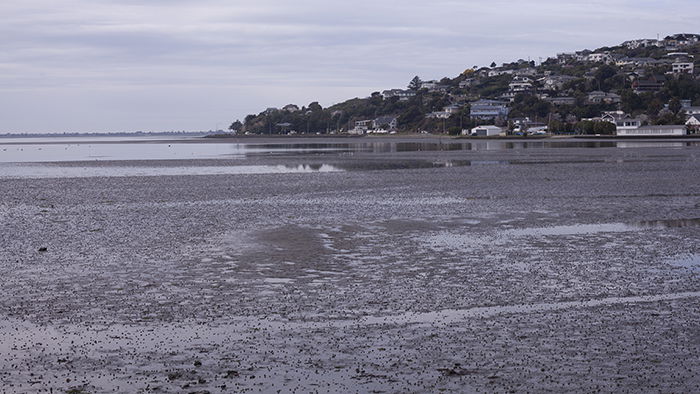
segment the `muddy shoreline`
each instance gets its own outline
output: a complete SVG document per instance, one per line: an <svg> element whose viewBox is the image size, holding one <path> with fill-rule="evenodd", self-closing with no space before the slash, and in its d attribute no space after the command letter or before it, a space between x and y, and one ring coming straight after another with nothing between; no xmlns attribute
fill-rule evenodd
<svg viewBox="0 0 700 394"><path fill-rule="evenodd" d="M377 151L255 155L236 160L197 160L60 163L64 166L105 170L103 177L0 178L0 278L5 295L0 302L0 392L82 391L87 392L333 392L616 391L693 392L700 386L700 245L700 179L697 175L700 152L695 145L647 148L576 148L481 151ZM113 167L320 165L326 163L344 169L336 172L145 176L114 175ZM471 162L467 165L416 166L415 161L434 163Z"/></svg>

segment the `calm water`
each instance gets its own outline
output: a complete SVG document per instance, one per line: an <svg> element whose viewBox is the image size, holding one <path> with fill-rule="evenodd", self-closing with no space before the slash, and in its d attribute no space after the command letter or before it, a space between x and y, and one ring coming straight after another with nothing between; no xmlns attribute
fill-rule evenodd
<svg viewBox="0 0 700 394"><path fill-rule="evenodd" d="M507 141L499 140L477 141L418 141L414 142L398 141L371 141L364 139L338 143L291 143L287 141L279 143L229 143L220 141L188 139L174 142L138 137L126 141L124 137L114 138L105 137L99 138L46 138L0 139L0 163L62 162L71 161L95 161L197 159L240 159L254 155L300 154L356 152L382 153L424 151L492 151L520 149L603 148L680 148L688 146L698 146L700 142L692 141L577 141L567 140Z"/></svg>
<svg viewBox="0 0 700 394"><path fill-rule="evenodd" d="M490 165L507 165L534 164L526 160L450 160L446 161L404 160L395 159L388 161L374 160L337 163L337 155L356 153L392 153L430 151L489 151L585 148L681 148L700 145L695 141L603 141L581 140L543 140L525 141L491 140L478 141L429 139L417 141L357 139L323 142L296 141L284 140L261 143L254 141L244 143L188 138L169 140L140 137L129 138L119 137L59 138L48 138L0 139L0 178L46 178L69 177L192 175L295 173L385 170ZM114 162L176 160L191 160L196 159L227 159L240 160L240 164L212 166L200 165L189 165L158 166L145 164L131 165L127 163L104 165L75 164L70 162ZM285 155L323 155L314 163L287 165L248 165L244 158L259 156L281 156Z"/></svg>

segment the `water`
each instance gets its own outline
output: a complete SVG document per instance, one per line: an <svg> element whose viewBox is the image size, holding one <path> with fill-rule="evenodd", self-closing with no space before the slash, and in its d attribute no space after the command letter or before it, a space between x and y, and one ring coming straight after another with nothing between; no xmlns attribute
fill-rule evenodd
<svg viewBox="0 0 700 394"><path fill-rule="evenodd" d="M699 145L698 141L676 141L672 142L658 141L589 141L577 140L515 141L503 140L471 141L451 140L389 141L385 140L355 139L350 142L301 142L291 142L287 139L272 143L241 142L231 143L224 140L184 138L172 141L160 139L113 137L84 138L40 138L0 139L0 163L56 162L75 161L219 159L241 159L251 156L265 155L343 153L359 152L374 153L390 153L432 151L490 151L542 149L589 148L679 148Z"/></svg>
<svg viewBox="0 0 700 394"><path fill-rule="evenodd" d="M275 165L249 165L227 166L170 166L166 167L158 166L74 166L44 165L32 163L24 164L0 164L0 179L7 178L37 179L48 178L81 178L104 177L153 176L211 175L256 174L281 174L327 172L336 172L344 170L334 166L325 164Z"/></svg>

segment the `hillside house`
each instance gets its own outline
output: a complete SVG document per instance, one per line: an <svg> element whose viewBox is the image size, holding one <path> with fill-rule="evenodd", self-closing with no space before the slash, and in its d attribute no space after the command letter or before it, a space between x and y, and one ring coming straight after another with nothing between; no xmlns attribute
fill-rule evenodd
<svg viewBox="0 0 700 394"><path fill-rule="evenodd" d="M631 40L623 42L622 45L629 49L633 49L651 47L659 47L663 46L663 42L659 40L655 39L638 39L634 40Z"/></svg>
<svg viewBox="0 0 700 394"><path fill-rule="evenodd" d="M539 79L538 81L542 84L544 90L561 90L566 83L579 79L573 76L561 75L551 75Z"/></svg>
<svg viewBox="0 0 700 394"><path fill-rule="evenodd" d="M700 132L700 115L692 115L686 120L685 124L689 131L692 131L694 134Z"/></svg>
<svg viewBox="0 0 700 394"><path fill-rule="evenodd" d="M459 87L463 89L473 86L476 82L476 79L474 78L467 78L465 79L459 83Z"/></svg>
<svg viewBox="0 0 700 394"><path fill-rule="evenodd" d="M488 77L494 77L502 75L507 75L505 74L511 75L515 73L515 70L514 70L494 69L489 71L488 72Z"/></svg>
<svg viewBox="0 0 700 394"><path fill-rule="evenodd" d="M601 120L615 124L618 135L621 131L624 135L628 130L634 130L639 128L642 124L642 120L639 118L634 118L627 114L622 111L607 111L601 116Z"/></svg>
<svg viewBox="0 0 700 394"><path fill-rule="evenodd" d="M672 63L672 73L675 74L693 74L694 72L694 63L686 61L687 62L676 62Z"/></svg>
<svg viewBox="0 0 700 394"><path fill-rule="evenodd" d="M463 106L461 106L457 104L451 104L451 105L444 107L443 110L445 112L452 114L458 113L462 107Z"/></svg>
<svg viewBox="0 0 700 394"><path fill-rule="evenodd" d="M367 132L373 124L373 120L362 120L358 121L355 121L355 124L354 129L349 130L348 133L353 134L363 134L367 133Z"/></svg>
<svg viewBox="0 0 700 394"><path fill-rule="evenodd" d="M400 101L407 101L416 95L416 92L412 90L394 89L384 90L381 95L386 99L394 97L398 97Z"/></svg>
<svg viewBox="0 0 700 394"><path fill-rule="evenodd" d="M448 119L452 114L449 112L441 111L437 111L435 112L427 113L426 118L431 119Z"/></svg>
<svg viewBox="0 0 700 394"><path fill-rule="evenodd" d="M509 109L506 102L494 100L482 99L471 103L470 114L470 119L481 119L485 120L500 117L507 118L509 111Z"/></svg>
<svg viewBox="0 0 700 394"><path fill-rule="evenodd" d="M398 121L396 116L390 115L382 116L377 118L372 121L372 125L373 129L377 130L378 129L382 129L392 131L397 129L398 125Z"/></svg>
<svg viewBox="0 0 700 394"><path fill-rule="evenodd" d="M606 64L615 62L614 61L614 59L610 52L606 51L607 52L592 53L588 55L587 60L587 61L595 63L606 63Z"/></svg>
<svg viewBox="0 0 700 394"><path fill-rule="evenodd" d="M646 77L636 79L632 84L633 91L636 93L651 92L656 92L662 89L666 81L665 77L661 75L651 75Z"/></svg>
<svg viewBox="0 0 700 394"><path fill-rule="evenodd" d="M533 86L532 81L529 77L525 76L515 76L509 84L509 91L514 93L527 92L532 90Z"/></svg>
<svg viewBox="0 0 700 394"><path fill-rule="evenodd" d="M564 96L560 97L547 97L543 98L543 100L555 105L575 105L576 101L577 100L573 97Z"/></svg>
<svg viewBox="0 0 700 394"><path fill-rule="evenodd" d="M588 103L593 104L599 104L603 103L608 104L616 104L621 102L621 96L617 94L613 93L609 93L600 91L594 91L589 93L587 99Z"/></svg>

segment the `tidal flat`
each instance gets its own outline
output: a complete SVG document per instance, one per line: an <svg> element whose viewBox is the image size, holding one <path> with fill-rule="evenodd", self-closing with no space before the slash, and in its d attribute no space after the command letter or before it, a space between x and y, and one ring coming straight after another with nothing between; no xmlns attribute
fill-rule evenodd
<svg viewBox="0 0 700 394"><path fill-rule="evenodd" d="M0 345L0 392L199 392L596 392L699 392L700 386L700 148L695 141L654 141L533 143L529 146L414 139L406 141L376 138L353 141L244 141L226 157L169 158L167 147L159 146L162 160L138 158L41 162L7 160L0 165Z"/></svg>

